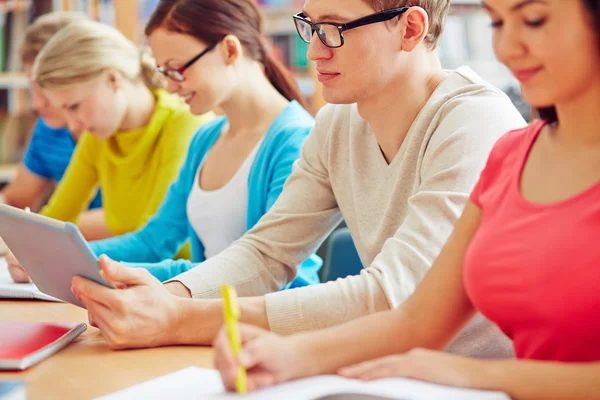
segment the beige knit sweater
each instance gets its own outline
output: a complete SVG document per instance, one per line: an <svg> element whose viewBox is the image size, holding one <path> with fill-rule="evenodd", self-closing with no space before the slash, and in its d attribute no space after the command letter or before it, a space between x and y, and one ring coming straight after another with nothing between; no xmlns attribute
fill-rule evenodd
<svg viewBox="0 0 600 400"><path fill-rule="evenodd" d="M388 165L368 124L360 118L355 105L330 105L323 108L278 201L253 229L223 252L176 278L189 288L195 298L218 298L220 283L232 283L241 296L266 295L267 318L272 330L284 334L327 327L374 312L399 306L415 289L444 245L463 208L495 141L505 132L525 125L524 120L502 92L486 83L468 68L464 67L451 73L438 87L418 115L393 161ZM360 275L323 284L291 290L278 291L295 276L297 265L315 251L342 218L346 220L364 267ZM470 355L501 356L510 352L509 341L496 329L481 318L472 323L450 348L454 351ZM402 107L402 99L398 98L398 107Z"/></svg>

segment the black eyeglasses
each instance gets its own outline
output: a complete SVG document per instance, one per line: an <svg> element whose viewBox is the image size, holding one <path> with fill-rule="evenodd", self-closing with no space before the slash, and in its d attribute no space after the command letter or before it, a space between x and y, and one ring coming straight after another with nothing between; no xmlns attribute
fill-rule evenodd
<svg viewBox="0 0 600 400"><path fill-rule="evenodd" d="M166 69L162 67L156 67L156 71L162 74L166 77L178 82L183 82L185 79L183 75L185 71L202 57L209 52L215 48L218 43L214 43L181 67L176 69Z"/></svg>
<svg viewBox="0 0 600 400"><path fill-rule="evenodd" d="M406 12L411 7L401 7L399 8L389 9L360 18L347 23L341 24L326 22L315 23L307 19L303 12L293 16L295 25L299 35L304 42L310 43L315 31L319 38L324 45L330 48L338 48L344 45L344 41L343 32L355 28L371 24L390 20Z"/></svg>

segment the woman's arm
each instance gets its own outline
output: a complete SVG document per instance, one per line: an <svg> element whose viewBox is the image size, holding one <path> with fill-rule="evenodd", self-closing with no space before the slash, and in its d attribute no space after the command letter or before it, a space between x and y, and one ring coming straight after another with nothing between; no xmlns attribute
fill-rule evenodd
<svg viewBox="0 0 600 400"><path fill-rule="evenodd" d="M387 357L343 369L340 372L343 376L365 380L372 380L391 377L405 377L448 386L462 387L471 389L503 391L513 399L533 400L558 399L572 400L583 399L600 399L597 380L600 375L600 363L569 363L511 360L488 360L462 357L436 351L417 349L404 354Z"/></svg>
<svg viewBox="0 0 600 400"><path fill-rule="evenodd" d="M110 231L107 225L103 209L95 209L93 210L89 210L82 213L78 221L78 227L85 239L88 241L98 240L113 237L114 233Z"/></svg>
<svg viewBox="0 0 600 400"><path fill-rule="evenodd" d="M258 335L253 327L241 329L252 329L252 339L247 341L244 350L243 364L247 367L250 381L255 375L259 381L257 385L264 383L265 372L271 375L271 383L305 376L334 372L344 366L394 353L402 353L416 347L443 349L468 321L473 316L475 311L466 294L463 284L463 262L466 250L479 226L482 211L469 201L453 233L435 263L413 295L397 309L373 314L329 329L294 335L284 339L267 332ZM240 362L233 359L225 332L221 331L215 343L216 351L216 363L228 388Z"/></svg>
<svg viewBox="0 0 600 400"><path fill-rule="evenodd" d="M473 388L502 390L514 399L527 399L531 400L556 399L574 400L579 399L600 399L600 384L598 380L600 376L600 362L584 364L584 363L573 364L553 362L505 360L501 361L486 361L484 369L479 373L480 377Z"/></svg>
<svg viewBox="0 0 600 400"><path fill-rule="evenodd" d="M15 207L22 208L29 207L33 209L40 206L43 197L50 188L52 184L51 180L41 177L30 171L29 171L23 164L19 165L15 179L0 192L0 203L8 204Z"/></svg>

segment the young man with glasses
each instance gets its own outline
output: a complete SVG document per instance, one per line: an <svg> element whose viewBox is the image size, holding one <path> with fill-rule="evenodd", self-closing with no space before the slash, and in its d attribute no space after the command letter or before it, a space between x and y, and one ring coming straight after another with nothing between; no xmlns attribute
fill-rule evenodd
<svg viewBox="0 0 600 400"><path fill-rule="evenodd" d="M242 321L285 334L335 325L370 313L397 307L411 294L441 250L465 204L496 139L509 130L526 125L505 94L485 82L468 68L451 71L442 70L436 50L449 6L449 0L413 0L408 8L406 0L306 0L303 12L293 17L301 38L310 43L308 58L315 62L325 99L331 103L319 112L315 126L276 205L245 236L218 255L163 286L149 277L104 258L101 263L107 277L129 287L115 292L75 277L74 290L84 303L95 308L89 315L103 318L103 333L113 347L139 347L179 343L208 345L214 337L222 321L221 301L217 300L221 283L231 283L244 298L240 299ZM296 264L316 249L343 218L347 223L365 268L360 275L310 287L278 292L296 275ZM503 335L480 318L452 343L450 350L469 355L506 356L510 349ZM141 304L152 304L153 314L141 311Z"/></svg>

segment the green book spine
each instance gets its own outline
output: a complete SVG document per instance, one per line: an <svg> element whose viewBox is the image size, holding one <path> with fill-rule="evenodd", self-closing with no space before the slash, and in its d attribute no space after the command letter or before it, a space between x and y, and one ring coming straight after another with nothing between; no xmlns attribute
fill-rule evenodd
<svg viewBox="0 0 600 400"><path fill-rule="evenodd" d="M291 64L294 69L302 70L306 70L308 67L308 60L306 56L307 51L309 45L302 40L299 36L295 34L291 36Z"/></svg>
<svg viewBox="0 0 600 400"><path fill-rule="evenodd" d="M6 71L6 61L7 57L6 50L7 52L6 45L5 29L6 25L6 13L0 13L0 71Z"/></svg>

